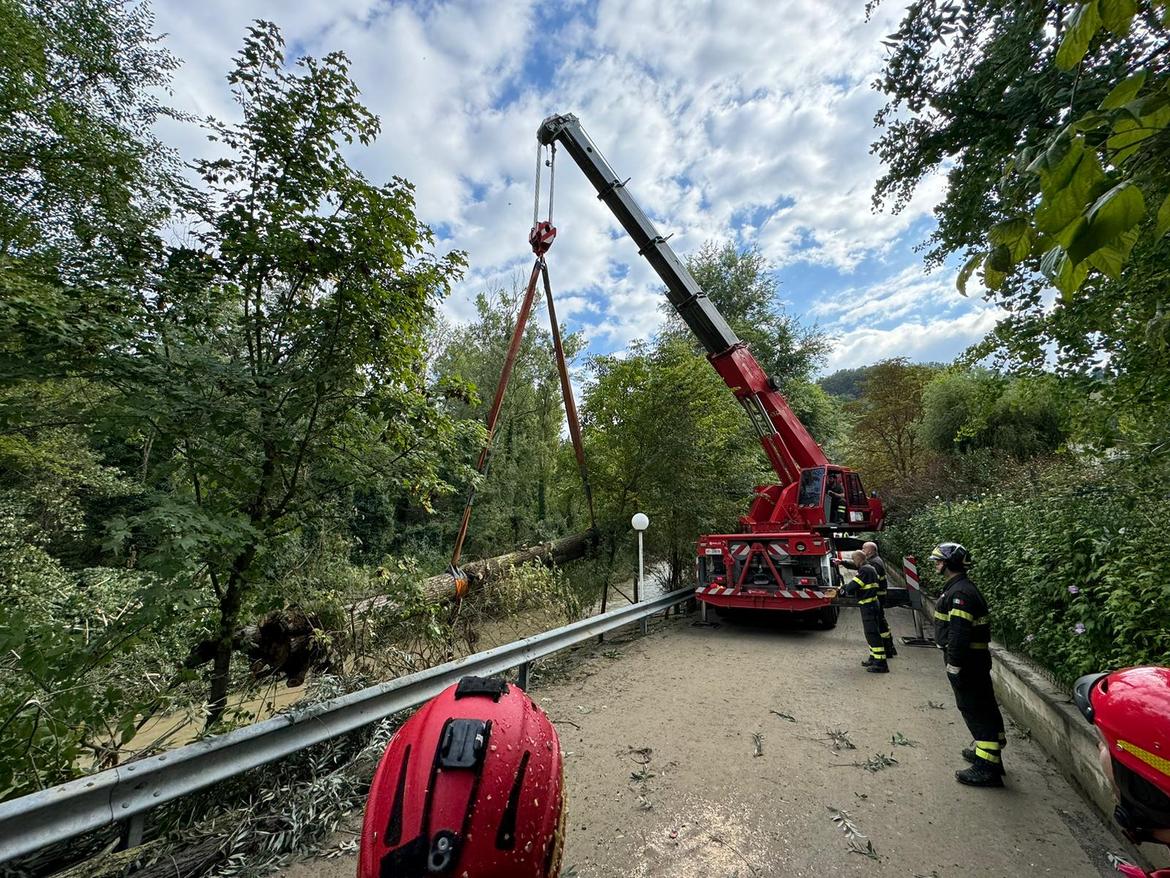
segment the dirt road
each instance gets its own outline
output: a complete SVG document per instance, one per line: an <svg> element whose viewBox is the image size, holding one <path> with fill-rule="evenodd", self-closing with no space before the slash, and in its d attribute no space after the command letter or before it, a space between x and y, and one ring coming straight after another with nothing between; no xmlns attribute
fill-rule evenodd
<svg viewBox="0 0 1170 878"><path fill-rule="evenodd" d="M889 675L868 675L859 664L866 654L856 610L846 610L833 632L734 622L699 628L693 616L660 622L647 637L607 642L556 682L532 688L561 731L571 803L564 874L578 878L767 878L782 876L892 876L934 878L1031 875L1114 876L1104 853L1120 846L1020 729L1009 731L1007 789L983 790L961 787L952 778L970 738L957 712L936 650L903 648ZM291 878L352 878L354 858L299 863L285 872ZM851 841L833 820L831 809L844 810L865 838ZM909 633L909 616L896 610L890 617L896 635ZM843 732L856 749L836 749L828 731ZM882 755L897 761L882 767Z"/></svg>

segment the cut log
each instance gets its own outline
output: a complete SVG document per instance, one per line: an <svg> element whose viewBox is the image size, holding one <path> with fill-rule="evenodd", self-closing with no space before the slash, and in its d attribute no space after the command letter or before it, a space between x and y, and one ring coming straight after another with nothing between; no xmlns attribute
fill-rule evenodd
<svg viewBox="0 0 1170 878"><path fill-rule="evenodd" d="M286 676L289 687L300 685L309 670L329 670L330 656L315 633L321 630L320 620L296 606L271 612L255 623L238 629L233 640L236 651L247 654L255 677ZM484 586L513 568L532 561L558 565L584 557L595 538L595 531L586 531L577 534L464 565L462 570L467 575L469 592ZM445 573L424 579L422 586L426 601L439 605L456 599L453 579ZM396 606L398 596L387 594L365 599L347 607L348 615L358 618ZM214 658L214 641L203 641L192 649L185 663L188 668L199 667Z"/></svg>
<svg viewBox="0 0 1170 878"><path fill-rule="evenodd" d="M468 578L469 591L481 587L511 569L532 561L538 561L546 565L561 564L584 557L593 540L594 531L586 531L566 537L518 550L507 554L465 564L461 568ZM453 581L447 573L426 578L422 584L425 598L432 603L442 603L456 599ZM350 609L359 616L392 604L395 599L393 595L381 595L355 603Z"/></svg>

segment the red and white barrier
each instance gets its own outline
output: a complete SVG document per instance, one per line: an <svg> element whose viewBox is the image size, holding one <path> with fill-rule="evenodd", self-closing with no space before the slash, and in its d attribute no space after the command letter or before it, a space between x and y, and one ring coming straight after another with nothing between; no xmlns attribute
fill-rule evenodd
<svg viewBox="0 0 1170 878"><path fill-rule="evenodd" d="M907 556L903 558L903 572L907 588L916 591L921 591L919 581L916 563L916 558L912 556Z"/></svg>
<svg viewBox="0 0 1170 878"><path fill-rule="evenodd" d="M917 567L917 559L913 556L904 556L903 561L903 574L912 610L915 633L915 638L903 638L904 642L910 645L918 645L922 646L933 645L934 641L926 635L924 628L925 607Z"/></svg>

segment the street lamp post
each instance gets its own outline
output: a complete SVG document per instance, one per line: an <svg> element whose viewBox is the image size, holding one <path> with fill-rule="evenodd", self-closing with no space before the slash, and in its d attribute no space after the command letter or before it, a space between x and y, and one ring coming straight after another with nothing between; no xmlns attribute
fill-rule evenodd
<svg viewBox="0 0 1170 878"><path fill-rule="evenodd" d="M638 551L638 562L637 577L635 581L634 603L640 602L644 593L644 569L643 546L643 533L649 524L649 519L644 513L638 512L631 518L631 526L637 531ZM647 622L644 618L641 623L642 633L645 634L647 630Z"/></svg>

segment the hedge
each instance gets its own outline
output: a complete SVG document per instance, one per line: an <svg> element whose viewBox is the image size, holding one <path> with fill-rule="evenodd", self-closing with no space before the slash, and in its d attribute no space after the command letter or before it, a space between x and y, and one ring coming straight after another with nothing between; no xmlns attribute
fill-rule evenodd
<svg viewBox="0 0 1170 878"><path fill-rule="evenodd" d="M883 538L883 549L890 555L926 558L934 545L947 540L963 543L975 557L971 575L990 605L995 639L1045 665L1059 681L1067 684L1083 673L1141 664L1170 664L1170 552L1166 524L1170 502L1163 474L1132 463L1114 462L1092 468L1072 464L1051 468L1039 479L1022 478L993 492L961 501L932 503L891 528ZM927 592L939 593L943 582L927 563L918 564Z"/></svg>

